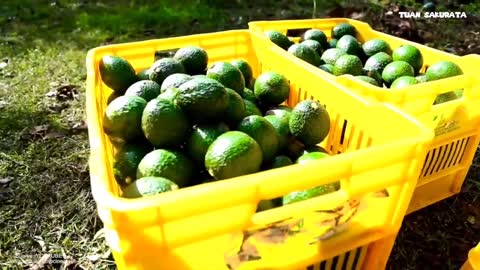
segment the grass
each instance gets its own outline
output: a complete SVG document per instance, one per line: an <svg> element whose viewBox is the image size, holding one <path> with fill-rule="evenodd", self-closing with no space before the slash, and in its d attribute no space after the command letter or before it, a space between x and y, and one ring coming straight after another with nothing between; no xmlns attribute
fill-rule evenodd
<svg viewBox="0 0 480 270"><path fill-rule="evenodd" d="M84 82L85 78L83 66L84 52L78 49L64 49L59 44L52 46L38 46L34 49L29 49L18 55L8 54L8 66L2 70L0 99L5 105L0 111L0 178L11 179L10 183L1 187L0 248L0 266L6 269L19 268L22 258L28 261L30 256L34 256L34 263L45 253L65 254L78 260L88 268L90 264L80 261L87 256L107 252L103 239L92 240L92 236L101 228L101 223L95 213L94 203L90 193L88 170L86 164L89 148L85 132L77 132L73 127L84 119ZM56 87L54 83L77 85L79 94L78 98L67 102L60 102L44 95ZM61 112L55 108L64 108Z"/></svg>
<svg viewBox="0 0 480 270"><path fill-rule="evenodd" d="M87 162L89 149L86 131L78 128L85 117L84 109L86 76L84 63L87 50L113 40L119 42L144 38L148 30L150 35L170 35L215 28L210 22L224 23L213 19L220 12L201 4L198 10L180 8L165 1L158 5L148 6L141 3L139 9L130 8L127 1L117 5L113 12L108 12L111 3L104 1L102 5L96 5L62 1L41 3L19 4L15 1L8 1L1 6L2 18L0 55L6 66L0 70L0 179L8 184L0 184L0 269L22 269L26 265L37 262L45 254L63 255L76 261L77 268L92 269L113 269L114 265L101 233L95 237L102 225L96 213L95 204L90 192ZM46 95L50 92L55 92L59 85L71 85L67 91L76 92L75 98L66 101ZM202 23L196 28L192 29L186 26L195 19ZM185 31L174 32L176 25ZM170 26L161 28L163 24Z"/></svg>
<svg viewBox="0 0 480 270"><path fill-rule="evenodd" d="M0 8L0 64L0 83L0 269L22 269L30 263L35 263L45 254L61 254L71 259L72 269L114 269L113 262L100 230L101 225L90 190L87 162L89 147L83 122L85 97L85 56L88 49L107 43L113 43L245 27L248 21L256 19L287 18L308 18L312 16L311 1L265 1L260 5L254 5L252 1L237 1L229 2L214 0L206 1L192 0L182 1L155 1L107 1L24 1L4 0ZM445 265L441 265L436 269L451 269L461 263L472 243L480 241L476 235L467 235L479 226L466 221L469 216L475 216L467 204L477 205L480 193L475 166L461 195L407 217L391 258L390 269L413 269L424 264L433 254L438 254L438 259L448 260ZM318 16L326 13L328 7L325 1L317 1ZM464 257L449 260L449 254L458 254ZM62 93L72 98L62 98ZM449 40L455 44L459 40ZM457 225L462 228L452 230Z"/></svg>

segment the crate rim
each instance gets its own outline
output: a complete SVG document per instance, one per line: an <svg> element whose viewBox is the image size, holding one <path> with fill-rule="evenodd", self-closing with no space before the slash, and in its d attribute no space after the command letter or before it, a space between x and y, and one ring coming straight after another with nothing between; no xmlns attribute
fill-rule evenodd
<svg viewBox="0 0 480 270"><path fill-rule="evenodd" d="M167 39L179 39L187 37L192 39L195 38L200 38L208 36L222 36L223 34L234 33L244 34L251 35L252 31L248 29L231 29L233 30L218 31L202 33L198 33L189 35L182 35L172 36L161 38L150 38L143 40L131 41L119 43L115 43L103 45L92 48L89 49L87 53L87 59L95 59L91 57L100 52L104 50L116 48L116 49L120 49L134 45L138 45L140 46L147 45ZM89 63L87 60L87 70Z"/></svg>

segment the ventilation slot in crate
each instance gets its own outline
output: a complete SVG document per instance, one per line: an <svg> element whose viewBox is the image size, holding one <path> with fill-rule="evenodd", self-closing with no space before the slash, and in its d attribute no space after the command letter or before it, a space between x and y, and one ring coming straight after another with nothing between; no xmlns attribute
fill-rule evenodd
<svg viewBox="0 0 480 270"><path fill-rule="evenodd" d="M423 168L422 167L421 177L426 177L438 173L442 171L456 166L461 164L466 149L468 144L471 139L470 137L466 137L435 148L429 151L426 158Z"/></svg>
<svg viewBox="0 0 480 270"><path fill-rule="evenodd" d="M308 270L360 270L363 262L363 260L368 246L364 246L347 252L338 256L336 256L328 260L323 261L319 263L310 265L305 269Z"/></svg>

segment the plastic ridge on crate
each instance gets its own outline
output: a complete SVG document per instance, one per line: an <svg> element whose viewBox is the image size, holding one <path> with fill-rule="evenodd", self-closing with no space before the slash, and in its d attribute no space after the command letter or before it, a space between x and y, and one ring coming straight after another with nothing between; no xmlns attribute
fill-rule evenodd
<svg viewBox="0 0 480 270"><path fill-rule="evenodd" d="M480 79L477 74L480 63L480 55L457 56L374 30L366 23L355 20L343 18L333 18L331 19L321 19L249 22L249 28L262 36L263 41L271 46L286 58L294 62L297 67L308 71L316 76L331 80L364 97L394 105L410 115L435 132L436 137L430 146L425 162L418 180L418 184L407 213L410 213L458 193L461 188L471 164L480 139L479 117L480 113ZM411 44L418 48L422 53L424 61L423 72L427 69L429 65L439 61L449 60L459 65L463 71L463 75L453 77L431 82L417 84L400 89L388 89L375 86L349 75L345 75L337 77L299 59L273 44L263 33L268 30L276 30L287 35L293 40L298 42L303 31L314 28L322 30L330 39L332 27L341 22L348 22L357 28L357 38L362 42L375 38L380 38L388 42L393 50L404 44ZM438 95L457 89L464 89L463 97L457 100L433 106L434 100Z"/></svg>
<svg viewBox="0 0 480 270"><path fill-rule="evenodd" d="M477 246L469 251L467 260L463 266L462 266L461 270L480 270L480 242Z"/></svg>
<svg viewBox="0 0 480 270"><path fill-rule="evenodd" d="M213 269L228 269L227 264L233 269L336 269L384 269L397 234L411 198L426 155L427 147L435 134L416 120L390 105L366 100L321 77L314 76L314 72L294 68L294 63L263 43L261 36L246 30L228 31L104 46L89 50L87 57L87 89L86 98L90 148L90 169L92 192L97 204L99 216L104 224L107 243L111 247L118 269ZM263 72L274 70L289 78L291 89L287 104L292 106L304 99L315 99L325 106L331 118L331 127L328 137L320 144L334 156L303 165L295 165L187 188L150 197L135 199L122 198L111 168L114 148L102 128L102 118L111 89L104 85L99 75L98 64L104 55L118 55L128 60L138 71L151 66L156 51L174 50L187 45L195 45L204 48L209 56L209 65L217 61L227 61L243 58L251 64L255 77ZM255 214L258 202L263 199L272 199L294 191L339 181L342 189L332 193Z"/></svg>

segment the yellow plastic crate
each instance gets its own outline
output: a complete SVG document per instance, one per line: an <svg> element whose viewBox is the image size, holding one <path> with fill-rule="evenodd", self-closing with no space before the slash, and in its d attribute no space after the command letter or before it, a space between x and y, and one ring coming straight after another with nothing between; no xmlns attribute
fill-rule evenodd
<svg viewBox="0 0 480 270"><path fill-rule="evenodd" d="M260 36L245 30L231 31L105 46L93 49L87 54L87 113L91 151L90 170L92 191L106 231L106 237L119 269L210 269L227 269L227 262L235 269L318 269L325 266L329 269L380 269L384 268L413 192L426 152L428 142L433 139L433 133L423 127L416 121L389 105L366 101L320 77L295 68L292 62L262 44ZM332 153L343 153L306 165L296 165L182 189L152 197L131 200L122 198L111 169L113 148L102 128L102 118L111 90L102 83L97 66L102 56L111 54L125 57L138 71L153 64L155 51L180 48L187 45L202 46L208 53L210 63L242 58L251 63L255 77L264 71L275 70L290 79L291 89L287 104L292 106L304 99L316 99L326 106L331 118L331 129L328 137L322 145ZM341 189L333 193L255 214L257 203L263 199L271 199L295 191L337 181L341 180ZM334 233L341 228L345 228L343 232Z"/></svg>
<svg viewBox="0 0 480 270"><path fill-rule="evenodd" d="M468 255L468 258L464 265L462 266L461 270L480 270L480 242L475 248L471 249Z"/></svg>
<svg viewBox="0 0 480 270"><path fill-rule="evenodd" d="M253 31L262 35L264 42L273 46L275 50L281 51L283 56L295 62L297 67L306 70L320 77L335 81L350 90L360 95L397 106L435 132L436 137L430 146L422 171L418 180L418 184L407 213L410 213L458 193L460 191L480 140L479 118L480 110L480 80L477 75L480 59L479 55L456 56L416 43L373 30L367 23L345 18L334 18L332 19L322 19L249 22L249 28ZM374 86L350 75L335 76L305 62L286 52L271 42L262 34L268 30L276 30L285 34L304 29L321 29L330 39L332 27L341 22L347 22L355 26L357 30L357 37L361 43L374 38L380 38L389 43L393 50L404 44L412 44L422 52L424 63L421 71L425 71L428 66L439 61L448 60L456 63L463 69L464 75L440 80L433 82L423 83L400 89L390 89ZM464 97L454 102L432 106L436 97L440 94L457 89L464 89ZM288 36L297 43L300 39L298 35Z"/></svg>

